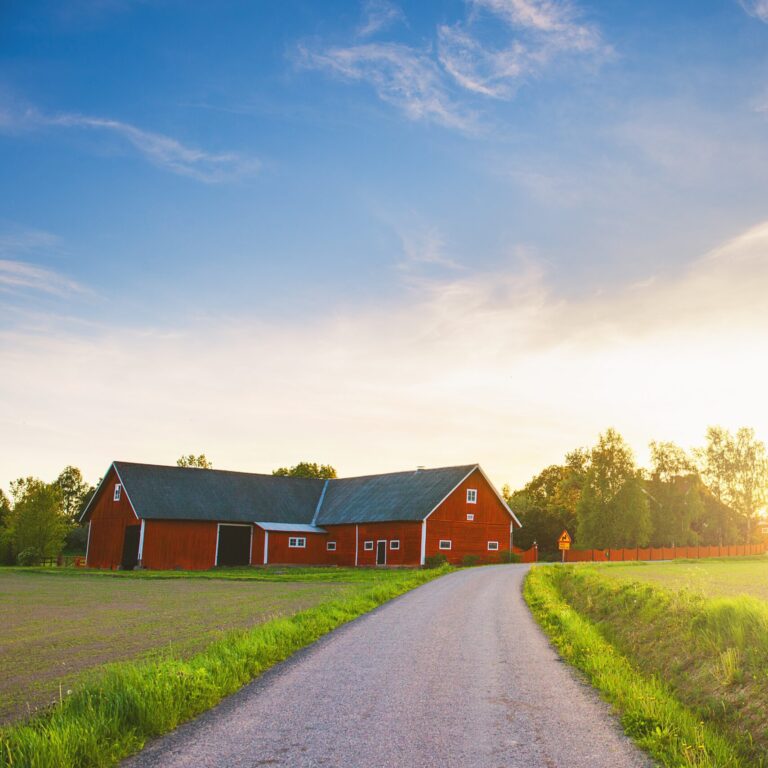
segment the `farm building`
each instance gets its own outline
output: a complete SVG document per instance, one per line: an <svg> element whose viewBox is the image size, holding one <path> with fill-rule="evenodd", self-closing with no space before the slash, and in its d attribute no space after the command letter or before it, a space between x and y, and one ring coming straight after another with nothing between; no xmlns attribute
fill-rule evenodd
<svg viewBox="0 0 768 768"><path fill-rule="evenodd" d="M440 553L456 564L469 554L491 563L513 547L513 531L520 523L478 464L329 480L288 477L215 470L113 462L81 518L89 524L86 563L92 568L207 569L216 566L283 564L359 566L413 566L425 563L426 558Z"/></svg>

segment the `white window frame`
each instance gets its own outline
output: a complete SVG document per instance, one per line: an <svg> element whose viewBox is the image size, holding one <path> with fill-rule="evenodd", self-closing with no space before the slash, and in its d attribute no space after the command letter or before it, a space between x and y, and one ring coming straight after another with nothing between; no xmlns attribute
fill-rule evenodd
<svg viewBox="0 0 768 768"><path fill-rule="evenodd" d="M439 540L439 550L448 551L452 550L452 540ZM448 546L443 546L446 545Z"/></svg>
<svg viewBox="0 0 768 768"><path fill-rule="evenodd" d="M400 540L396 539L392 540L390 540L389 545L389 549L392 550L399 550L400 548Z"/></svg>
<svg viewBox="0 0 768 768"><path fill-rule="evenodd" d="M474 521L475 517L474 513L467 513L466 518L466 520L471 522Z"/></svg>
<svg viewBox="0 0 768 768"><path fill-rule="evenodd" d="M294 537L289 537L288 544L288 548L305 549L306 547L306 537L292 536Z"/></svg>
<svg viewBox="0 0 768 768"><path fill-rule="evenodd" d="M116 483L114 487L113 501L117 502L121 500L122 487L122 483Z"/></svg>
<svg viewBox="0 0 768 768"><path fill-rule="evenodd" d="M488 541L487 544L487 549L490 551L498 551L499 549L499 542L497 541Z"/></svg>
<svg viewBox="0 0 768 768"><path fill-rule="evenodd" d="M372 540L368 540L364 542L364 551L373 551L374 549L374 541Z"/></svg>
<svg viewBox="0 0 768 768"><path fill-rule="evenodd" d="M337 545L336 541L327 541L326 547L327 551L336 551L337 547Z"/></svg>
<svg viewBox="0 0 768 768"><path fill-rule="evenodd" d="M466 502L469 504L477 504L477 488L468 488L466 492Z"/></svg>

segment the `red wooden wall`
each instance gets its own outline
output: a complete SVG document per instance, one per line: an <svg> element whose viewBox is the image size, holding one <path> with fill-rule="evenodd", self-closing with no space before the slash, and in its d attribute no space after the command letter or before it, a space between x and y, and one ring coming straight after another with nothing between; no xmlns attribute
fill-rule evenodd
<svg viewBox="0 0 768 768"><path fill-rule="evenodd" d="M120 501L114 501L114 486L120 481L112 467L102 485L98 498L94 500L90 515L90 527L87 560L88 567L105 568L116 568L121 562L125 528L129 525L140 525L139 521L134 513L124 488L122 492Z"/></svg>
<svg viewBox="0 0 768 768"><path fill-rule="evenodd" d="M642 561L651 561L681 559L694 559L714 557L746 556L764 554L768 549L768 542L759 544L722 546L698 546L676 547L644 548L594 550L590 549L585 550L575 549L566 551L565 562L571 562Z"/></svg>
<svg viewBox="0 0 768 768"><path fill-rule="evenodd" d="M215 563L217 528L216 522L195 521L146 520L145 527L142 563L143 567L151 569L172 569L177 568L186 570L205 569L212 568Z"/></svg>
<svg viewBox="0 0 768 768"><path fill-rule="evenodd" d="M459 564L466 555L475 555L488 562L498 561L499 553L510 549L510 525L513 521L506 507L498 498L490 485L479 470L475 470L435 511L427 520L426 557L444 554L450 563ZM477 504L469 504L466 500L466 491L471 488L477 489ZM452 550L439 550L440 539L452 540ZM498 541L499 551L488 551L488 541ZM466 514L474 514L474 520L468 522Z"/></svg>

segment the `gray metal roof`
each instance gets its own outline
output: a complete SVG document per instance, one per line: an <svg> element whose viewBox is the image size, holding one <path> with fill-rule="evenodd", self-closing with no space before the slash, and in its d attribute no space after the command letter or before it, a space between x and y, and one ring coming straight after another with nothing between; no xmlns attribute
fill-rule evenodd
<svg viewBox="0 0 768 768"><path fill-rule="evenodd" d="M459 466L375 475L331 481L328 486L325 498L315 521L317 525L395 521L421 521L478 465Z"/></svg>
<svg viewBox="0 0 768 768"><path fill-rule="evenodd" d="M206 520L243 522L263 522L311 524L324 481L319 479L283 477L217 470L163 466L122 462L113 462L118 474L137 515L146 519Z"/></svg>
<svg viewBox="0 0 768 768"><path fill-rule="evenodd" d="M206 520L224 522L253 522L286 526L320 526L336 524L423 520L478 464L328 480L265 475L228 471L153 465L118 461L113 464L137 515L145 519L188 520ZM80 519L87 519L90 509L90 503Z"/></svg>

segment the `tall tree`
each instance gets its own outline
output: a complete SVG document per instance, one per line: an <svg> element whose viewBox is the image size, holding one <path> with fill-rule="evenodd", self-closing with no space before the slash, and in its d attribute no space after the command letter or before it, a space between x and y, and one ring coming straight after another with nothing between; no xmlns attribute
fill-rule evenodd
<svg viewBox="0 0 768 768"><path fill-rule="evenodd" d="M185 467L207 469L212 469L214 464L203 454L198 455L188 454L189 455L184 455L178 458L176 464L180 467Z"/></svg>
<svg viewBox="0 0 768 768"><path fill-rule="evenodd" d="M693 461L683 449L671 442L654 442L650 442L651 464L650 477L646 485L652 526L651 545L657 547L694 545L700 538L694 528L694 523L700 519L703 513L702 486Z"/></svg>
<svg viewBox="0 0 768 768"><path fill-rule="evenodd" d="M632 452L619 433L611 428L599 436L598 443L590 450L590 460L577 510L578 524L576 537L579 546L591 548L647 546L651 533L651 524L648 499L644 492L642 474L636 466Z"/></svg>
<svg viewBox="0 0 768 768"><path fill-rule="evenodd" d="M21 553L29 549L34 549L39 557L55 557L62 551L68 527L68 523L63 511L63 505L61 491L55 484L47 484L34 478L25 484L24 493L14 504L11 516L11 530L15 551Z"/></svg>
<svg viewBox="0 0 768 768"><path fill-rule="evenodd" d="M93 491L92 487L84 480L81 472L77 467L67 466L60 474L54 483L59 489L61 493L64 515L73 525L77 524L79 515L84 507L85 502Z"/></svg>
<svg viewBox="0 0 768 768"><path fill-rule="evenodd" d="M334 467L330 465L321 465L314 462L300 462L292 467L283 467L273 470L272 475L277 476L284 476L310 478L329 479L333 479L337 477L337 473Z"/></svg>
<svg viewBox="0 0 768 768"><path fill-rule="evenodd" d="M755 517L768 501L768 455L765 444L757 439L753 429L742 427L734 435L728 430L718 426L708 427L705 446L697 451L703 479L717 500L731 508L743 517L746 529L745 538L750 541Z"/></svg>

